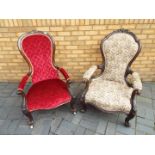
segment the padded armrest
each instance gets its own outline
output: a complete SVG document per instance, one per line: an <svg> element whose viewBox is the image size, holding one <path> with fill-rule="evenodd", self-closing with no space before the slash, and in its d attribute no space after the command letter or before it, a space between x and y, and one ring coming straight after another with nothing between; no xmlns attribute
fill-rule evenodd
<svg viewBox="0 0 155 155"><path fill-rule="evenodd" d="M97 69L98 68L97 65L94 65L92 66L84 73L83 78L85 80L90 80L92 76Z"/></svg>
<svg viewBox="0 0 155 155"><path fill-rule="evenodd" d="M67 72L64 68L61 68L57 67L59 71L63 74L64 77L67 81L71 79L70 78Z"/></svg>
<svg viewBox="0 0 155 155"><path fill-rule="evenodd" d="M18 90L17 88L18 92L23 91L28 79L30 75L30 73L27 73L26 75L22 77L22 79L19 84L18 86Z"/></svg>
<svg viewBox="0 0 155 155"><path fill-rule="evenodd" d="M139 94L142 89L142 84L139 74L136 72L131 73L133 74L129 74L128 78L127 76L128 83L129 81L130 85L131 83L133 88L138 90L139 92Z"/></svg>

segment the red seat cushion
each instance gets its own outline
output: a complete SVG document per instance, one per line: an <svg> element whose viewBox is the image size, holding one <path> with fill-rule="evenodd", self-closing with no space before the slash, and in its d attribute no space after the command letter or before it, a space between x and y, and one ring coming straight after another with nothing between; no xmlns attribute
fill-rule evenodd
<svg viewBox="0 0 155 155"><path fill-rule="evenodd" d="M66 85L66 83L59 79L49 79L51 80L47 80L41 81L32 85L28 92L26 96L26 102L28 110L31 111L39 110L44 109L52 109L64 104L69 103L71 100L71 96Z"/></svg>

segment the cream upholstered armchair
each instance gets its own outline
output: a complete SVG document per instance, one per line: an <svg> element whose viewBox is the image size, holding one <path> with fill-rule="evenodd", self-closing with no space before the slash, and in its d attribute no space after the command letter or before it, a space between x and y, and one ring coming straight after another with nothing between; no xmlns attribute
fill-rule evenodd
<svg viewBox="0 0 155 155"><path fill-rule="evenodd" d="M131 65L140 52L141 49L140 44L136 37L133 33L127 30L121 29L116 31L115 31L110 34L103 39L101 43L101 51L104 63L100 65L95 65L91 67L84 73L83 78L87 84L86 88L81 97L81 103L82 107L81 110L82 112L86 111L86 104L90 104L94 106L103 111L114 112L123 112L127 114L125 121L125 126L129 126L129 121L136 115L135 102L135 96L141 93L142 88L142 84L138 73L132 71L130 68ZM93 74L97 69L101 69L101 73L99 76L92 78Z"/></svg>

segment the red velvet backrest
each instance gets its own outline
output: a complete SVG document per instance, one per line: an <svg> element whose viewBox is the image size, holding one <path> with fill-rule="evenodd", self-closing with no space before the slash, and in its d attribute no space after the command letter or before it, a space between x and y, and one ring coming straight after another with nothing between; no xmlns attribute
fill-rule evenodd
<svg viewBox="0 0 155 155"><path fill-rule="evenodd" d="M59 78L57 69L55 68L53 64L54 50L54 45L53 41L50 36L41 32L35 32L33 33L28 33L24 36L20 38L18 44L19 48L26 59L30 65L32 70L32 82L35 83L43 80L50 79L54 79Z"/></svg>

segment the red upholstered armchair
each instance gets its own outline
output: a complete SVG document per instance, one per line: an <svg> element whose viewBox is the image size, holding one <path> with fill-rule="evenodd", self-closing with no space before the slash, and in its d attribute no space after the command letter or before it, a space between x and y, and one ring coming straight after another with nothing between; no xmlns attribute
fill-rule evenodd
<svg viewBox="0 0 155 155"><path fill-rule="evenodd" d="M18 41L18 46L20 51L22 55L25 59L29 66L29 72L25 75L23 77L18 87L18 93L23 96L24 100L22 107L23 114L28 118L28 122L31 128L33 128L33 118L31 113L36 110L51 109L56 108L64 104L70 103L72 112L75 114L76 110L72 101L72 97L68 89L70 82L69 76L66 71L62 68L55 66L54 61L55 44L53 38L48 34L43 32L37 31L32 31L21 36ZM29 78L30 76L32 79L32 85L26 94L25 95L24 88ZM63 75L66 80L66 82L62 81L59 77L58 72L59 70Z"/></svg>

